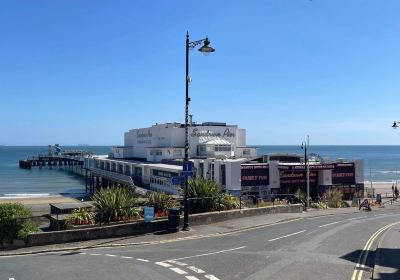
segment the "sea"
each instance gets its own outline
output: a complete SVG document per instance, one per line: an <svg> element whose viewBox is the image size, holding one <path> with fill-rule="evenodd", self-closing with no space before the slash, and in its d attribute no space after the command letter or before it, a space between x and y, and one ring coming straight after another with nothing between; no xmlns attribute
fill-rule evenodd
<svg viewBox="0 0 400 280"><path fill-rule="evenodd" d="M66 171L56 168L50 169L47 167L41 169L34 167L30 169L19 169L19 160L34 156L41 154L47 154L48 150L48 146L0 146L0 198L40 197L53 196L79 196L85 193L85 183L83 178ZM364 159L364 173L365 182L386 183L395 182L398 178L400 181L400 146L309 146L309 153L316 154L327 160L335 160L339 158L348 160L359 159ZM291 153L304 154L300 146L265 146L256 146L258 155L274 153ZM61 147L66 150L87 150L91 151L95 154L100 154L104 155L111 152L111 146L69 146L71 147Z"/></svg>

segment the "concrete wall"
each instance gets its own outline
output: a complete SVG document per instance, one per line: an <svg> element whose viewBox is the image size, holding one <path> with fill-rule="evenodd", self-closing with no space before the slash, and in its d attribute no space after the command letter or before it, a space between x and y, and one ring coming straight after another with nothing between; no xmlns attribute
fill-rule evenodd
<svg viewBox="0 0 400 280"><path fill-rule="evenodd" d="M25 245L22 241L17 241L14 245L8 246L0 246L0 249L11 249L21 247L39 246L43 245L82 241L96 239L115 237L128 236L144 234L168 229L168 220L157 220L150 222L139 222L116 224L118 225L98 226L96 227L59 231L35 233L28 236L28 241ZM226 211L197 214L190 215L189 222L191 226L204 225L234 219L252 216L280 213L301 213L302 209L302 205L298 204L292 205L282 205L256 208L232 210ZM183 216L181 216L180 224L183 225Z"/></svg>

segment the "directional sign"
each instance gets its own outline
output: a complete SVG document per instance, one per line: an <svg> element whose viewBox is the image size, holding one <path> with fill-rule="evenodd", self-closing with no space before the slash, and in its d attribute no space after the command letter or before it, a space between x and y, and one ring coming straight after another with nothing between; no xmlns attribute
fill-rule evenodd
<svg viewBox="0 0 400 280"><path fill-rule="evenodd" d="M181 176L175 176L171 178L171 184L174 185L183 185L185 180L185 177Z"/></svg>
<svg viewBox="0 0 400 280"><path fill-rule="evenodd" d="M144 212L144 220L147 222L149 222L153 220L154 218L154 207L145 207L143 208Z"/></svg>
<svg viewBox="0 0 400 280"><path fill-rule="evenodd" d="M192 177L193 176L193 172L191 171L183 171L179 174L182 176L187 177Z"/></svg>
<svg viewBox="0 0 400 280"><path fill-rule="evenodd" d="M183 162L183 171L186 172L184 171L191 172L192 170L192 162L188 161L189 162Z"/></svg>

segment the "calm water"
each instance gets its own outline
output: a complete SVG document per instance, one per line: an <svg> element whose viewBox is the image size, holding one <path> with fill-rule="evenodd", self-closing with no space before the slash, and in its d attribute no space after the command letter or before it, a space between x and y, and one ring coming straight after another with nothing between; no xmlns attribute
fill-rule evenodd
<svg viewBox="0 0 400 280"><path fill-rule="evenodd" d="M68 194L78 194L84 192L84 180L74 175L57 168L51 170L46 167L41 169L34 167L30 170L26 170L18 168L18 161L29 156L34 156L47 153L47 147L16 147L0 146L0 197L47 195ZM396 169L400 170L400 146L310 146L310 153L317 153L322 157L331 159L344 158L349 160L354 159L364 159L365 175L365 180L368 181L370 177L370 168L373 182L391 182L395 180L396 176ZM277 152L288 153L303 153L299 146L260 146L258 149L258 154L273 153ZM81 149L90 150L97 154L106 154L111 151L111 147L107 146L87 146L83 147L62 147L65 149Z"/></svg>
<svg viewBox="0 0 400 280"><path fill-rule="evenodd" d="M39 196L63 194L69 195L77 194L85 192L85 184L84 179L73 174L57 168L50 169L47 167L40 169L33 166L31 170L19 168L19 160L31 156L36 156L40 154L47 154L48 147L24 147L0 146L0 197L11 197L20 196L24 197L31 196ZM111 151L111 147L105 147L101 146L89 147L61 147L64 149L89 150L99 154L106 154Z"/></svg>

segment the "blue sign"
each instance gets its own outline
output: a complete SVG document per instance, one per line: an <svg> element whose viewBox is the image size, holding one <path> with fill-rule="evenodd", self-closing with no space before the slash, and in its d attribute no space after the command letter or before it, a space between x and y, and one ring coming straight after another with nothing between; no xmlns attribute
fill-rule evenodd
<svg viewBox="0 0 400 280"><path fill-rule="evenodd" d="M171 184L174 185L183 185L185 180L185 177L181 176L174 176L176 177L172 177L171 180Z"/></svg>
<svg viewBox="0 0 400 280"><path fill-rule="evenodd" d="M189 162L183 162L183 171L186 172L192 172L192 162L188 161Z"/></svg>
<svg viewBox="0 0 400 280"><path fill-rule="evenodd" d="M181 176L186 177L192 177L193 176L193 172L191 171L182 171L181 174Z"/></svg>
<svg viewBox="0 0 400 280"><path fill-rule="evenodd" d="M154 220L154 207L145 207L143 208L144 212L144 219L146 222L150 222L150 221Z"/></svg>

